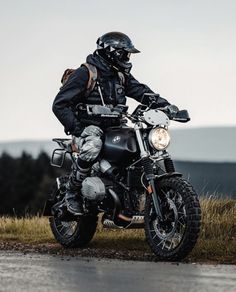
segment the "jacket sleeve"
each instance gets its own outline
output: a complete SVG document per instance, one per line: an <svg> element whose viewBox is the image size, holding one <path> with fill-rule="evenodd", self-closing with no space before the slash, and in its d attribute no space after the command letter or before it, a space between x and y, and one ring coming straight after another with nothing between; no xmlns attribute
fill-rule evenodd
<svg viewBox="0 0 236 292"><path fill-rule="evenodd" d="M148 105L149 104L149 100L147 97L146 100L144 94L147 93L154 93L147 85L143 84L138 81L130 74L126 81L126 89L125 87L126 95L129 97L133 98L139 102L141 102L144 104ZM156 99L156 101L160 107L165 106L170 104L167 100L159 96L157 96Z"/></svg>
<svg viewBox="0 0 236 292"><path fill-rule="evenodd" d="M72 106L74 101L79 102L79 95L86 91L89 75L87 68L83 66L81 66L73 72L65 84L61 88L59 92L55 98L52 106L52 110L60 122L61 122L65 129L65 133L68 134L72 133L77 126L78 129L79 123L74 114L71 108L71 104Z"/></svg>

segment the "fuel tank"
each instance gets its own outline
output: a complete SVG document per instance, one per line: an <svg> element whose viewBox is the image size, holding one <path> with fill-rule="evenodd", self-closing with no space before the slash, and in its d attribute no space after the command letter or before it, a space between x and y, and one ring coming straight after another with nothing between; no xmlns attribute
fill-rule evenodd
<svg viewBox="0 0 236 292"><path fill-rule="evenodd" d="M114 163L118 165L127 165L131 163L133 159L137 157L139 153L138 145L137 145L135 133L133 128L127 127L111 127L113 128L108 128L105 132L105 139L102 152L102 157L112 163Z"/></svg>

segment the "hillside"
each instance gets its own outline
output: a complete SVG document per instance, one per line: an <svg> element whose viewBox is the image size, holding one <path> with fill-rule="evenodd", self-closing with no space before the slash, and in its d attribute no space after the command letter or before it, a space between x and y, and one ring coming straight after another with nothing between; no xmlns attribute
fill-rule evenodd
<svg viewBox="0 0 236 292"><path fill-rule="evenodd" d="M204 162L195 162L175 161L176 171L182 173L184 177L188 179L194 187L198 194L203 195L209 196L210 195L228 197L236 199L236 187L235 183L236 163Z"/></svg>
<svg viewBox="0 0 236 292"><path fill-rule="evenodd" d="M12 156L15 157L19 157L22 153L23 151L28 153L32 155L33 157L37 157L40 152L43 151L50 155L55 147L58 145L54 142L47 140L37 140L39 141L33 140L23 140L25 141L20 141L0 142L0 155L4 152L6 152Z"/></svg>
<svg viewBox="0 0 236 292"><path fill-rule="evenodd" d="M211 128L198 128L175 130L171 130L171 144L169 148L169 151L174 159L188 161L194 161L217 162L236 162L236 127L213 127Z"/></svg>

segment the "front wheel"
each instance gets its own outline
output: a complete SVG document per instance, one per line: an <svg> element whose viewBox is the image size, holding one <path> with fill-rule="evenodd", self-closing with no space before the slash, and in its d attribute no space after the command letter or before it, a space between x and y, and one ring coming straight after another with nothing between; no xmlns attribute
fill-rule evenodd
<svg viewBox="0 0 236 292"><path fill-rule="evenodd" d="M189 254L195 245L200 231L201 217L201 210L197 194L189 183L181 178L177 177L173 177L169 178L164 178L157 182L158 193L160 198L163 217L162 221L157 217L153 203L152 196L148 195L147 196L145 208L145 232L148 243L156 256L161 260L174 261L181 260Z"/></svg>

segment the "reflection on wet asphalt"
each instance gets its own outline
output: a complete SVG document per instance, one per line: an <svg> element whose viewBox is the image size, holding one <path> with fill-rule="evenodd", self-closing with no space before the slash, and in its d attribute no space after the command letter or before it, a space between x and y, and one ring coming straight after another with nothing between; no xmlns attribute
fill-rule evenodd
<svg viewBox="0 0 236 292"><path fill-rule="evenodd" d="M120 261L89 259L77 257L67 257L31 254L26 255L18 253L0 251L0 291L27 291L77 291L81 292L86 291L136 291L176 291L221 291L236 291L236 266L222 265L215 266L209 265L180 264Z"/></svg>

